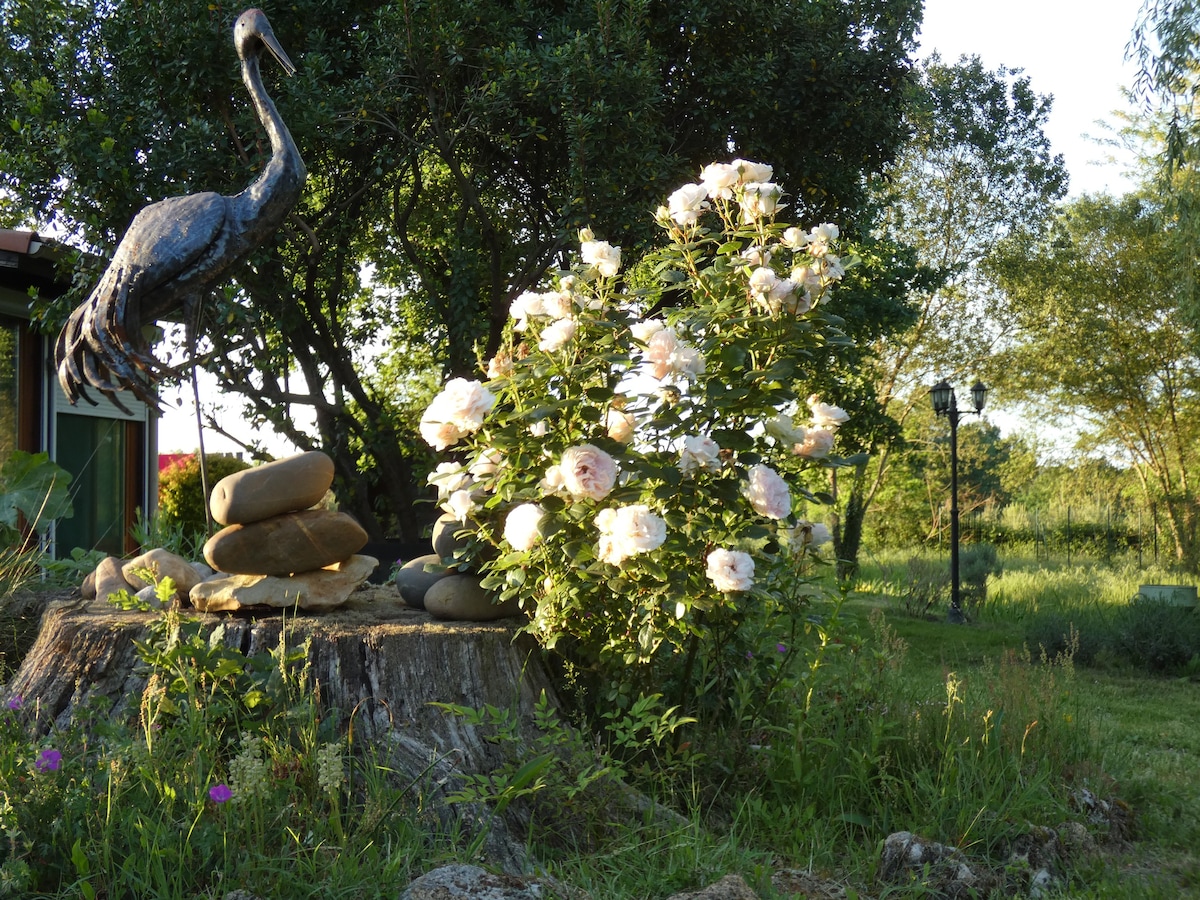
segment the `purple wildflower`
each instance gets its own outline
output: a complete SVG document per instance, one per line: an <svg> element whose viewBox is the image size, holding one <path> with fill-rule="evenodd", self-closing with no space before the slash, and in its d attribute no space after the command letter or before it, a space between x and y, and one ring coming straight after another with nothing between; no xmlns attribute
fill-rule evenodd
<svg viewBox="0 0 1200 900"><path fill-rule="evenodd" d="M233 793L229 786L223 783L219 783L211 787L208 792L211 800L218 804L222 804L232 799Z"/></svg>
<svg viewBox="0 0 1200 900"><path fill-rule="evenodd" d="M24 704L23 696L19 694L11 696L7 703L7 707L9 710L16 711L22 709Z"/></svg>
<svg viewBox="0 0 1200 900"><path fill-rule="evenodd" d="M56 771L61 767L62 755L60 751L51 748L42 750L35 761L34 765L36 770L41 773Z"/></svg>
<svg viewBox="0 0 1200 900"><path fill-rule="evenodd" d="M786 653L787 651L785 644L781 643L777 643L776 648L777 652L782 653Z"/></svg>
<svg viewBox="0 0 1200 900"><path fill-rule="evenodd" d="M749 660L753 658L753 654L751 650L747 650L745 654L745 659Z"/></svg>

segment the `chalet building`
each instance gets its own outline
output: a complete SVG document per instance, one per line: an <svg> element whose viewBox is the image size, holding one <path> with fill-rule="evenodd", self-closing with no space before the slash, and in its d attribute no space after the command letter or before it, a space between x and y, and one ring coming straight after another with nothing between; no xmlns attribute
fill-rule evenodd
<svg viewBox="0 0 1200 900"><path fill-rule="evenodd" d="M71 285L71 273L65 268L66 249L31 232L0 229L0 460L15 450L44 453L73 475L70 491L75 515L58 523L52 533L53 551L58 558L69 556L72 548L98 549L119 557L137 548L130 532L138 509L148 518L154 510L157 494L157 415L136 397L122 395L122 402L133 414L126 414L97 392L89 392L96 405L81 400L72 406L58 384L53 358L54 337L35 333L30 323L31 290L46 298L60 297Z"/></svg>

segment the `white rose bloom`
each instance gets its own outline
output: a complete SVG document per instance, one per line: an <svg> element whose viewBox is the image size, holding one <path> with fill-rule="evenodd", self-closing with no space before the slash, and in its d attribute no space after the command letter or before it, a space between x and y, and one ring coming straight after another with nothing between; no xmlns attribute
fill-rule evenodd
<svg viewBox="0 0 1200 900"><path fill-rule="evenodd" d="M809 243L809 236L800 228L793 226L786 229L783 233L781 240L784 245L790 249L797 250L804 248Z"/></svg>
<svg viewBox="0 0 1200 900"><path fill-rule="evenodd" d="M744 184L743 193L740 203L743 223L752 224L762 219L770 218L776 212L781 191L779 187L772 183L755 183Z"/></svg>
<svg viewBox="0 0 1200 900"><path fill-rule="evenodd" d="M546 494L555 494L564 488L564 481L562 469L557 465L553 465L548 469L539 483L540 489Z"/></svg>
<svg viewBox="0 0 1200 900"><path fill-rule="evenodd" d="M527 291L519 295L510 305L509 311L510 315L516 322L513 330L524 331L528 325L528 318L545 315L542 295Z"/></svg>
<svg viewBox="0 0 1200 900"><path fill-rule="evenodd" d="M773 175L773 169L770 165L752 162L741 159L734 159L732 165L739 174L740 181L744 184L751 183L769 183Z"/></svg>
<svg viewBox="0 0 1200 900"><path fill-rule="evenodd" d="M813 523L811 531L811 544L814 548L819 547L832 540L832 536L828 526L823 523Z"/></svg>
<svg viewBox="0 0 1200 900"><path fill-rule="evenodd" d="M530 433L533 437L545 437L549 431L549 424L547 419L541 419L531 425L529 429Z"/></svg>
<svg viewBox="0 0 1200 900"><path fill-rule="evenodd" d="M690 380L695 379L706 372L706 360L698 348L680 341L671 357L671 365L672 371Z"/></svg>
<svg viewBox="0 0 1200 900"><path fill-rule="evenodd" d="M598 544L598 557L603 561L618 567L630 556L651 551L662 545L666 537L666 523L662 518L651 512L647 505L633 505L601 510L595 521L600 533Z"/></svg>
<svg viewBox="0 0 1200 900"><path fill-rule="evenodd" d="M753 246L741 252L740 257L748 266L768 266L772 258L772 253L769 248L762 246Z"/></svg>
<svg viewBox="0 0 1200 900"><path fill-rule="evenodd" d="M807 399L807 403L811 411L814 425L825 428L835 428L849 420L849 415L839 407L821 402L818 395L814 394Z"/></svg>
<svg viewBox="0 0 1200 900"><path fill-rule="evenodd" d="M700 184L689 184L680 188L671 194L668 199L668 212L672 220L677 224L682 226L695 224L703 211L709 207L706 188Z"/></svg>
<svg viewBox="0 0 1200 900"><path fill-rule="evenodd" d="M489 380L501 378L510 376L513 371L513 362L510 354L503 352L498 352L489 362L486 374Z"/></svg>
<svg viewBox="0 0 1200 900"><path fill-rule="evenodd" d="M713 163L703 168L700 178L709 197L723 199L730 199L733 195L733 187L739 182L739 172L735 165L719 163Z"/></svg>
<svg viewBox="0 0 1200 900"><path fill-rule="evenodd" d="M689 475L699 470L717 471L721 468L720 447L713 439L707 436L686 436L683 441L683 447L680 453L679 469L685 475Z"/></svg>
<svg viewBox="0 0 1200 900"><path fill-rule="evenodd" d="M444 510L452 515L461 523L465 523L468 516L477 507L470 490L461 489L452 492L442 506Z"/></svg>
<svg viewBox="0 0 1200 900"><path fill-rule="evenodd" d="M471 476L478 479L494 475L499 469L503 462L503 456L500 451L494 448L489 448L482 451L469 466L467 470Z"/></svg>
<svg viewBox="0 0 1200 900"><path fill-rule="evenodd" d="M470 475L461 464L454 462L444 462L438 465L436 469L427 476L427 482L438 487L439 501L444 501L452 492L469 486L471 482Z"/></svg>
<svg viewBox="0 0 1200 900"><path fill-rule="evenodd" d="M574 299L572 293L566 289L555 292L548 292L542 296L542 303L545 314L550 318L555 320L569 318L574 314Z"/></svg>
<svg viewBox="0 0 1200 900"><path fill-rule="evenodd" d="M547 326L541 333L538 345L539 350L546 352L556 352L564 347L575 335L577 328L577 322L572 318L564 318L556 321Z"/></svg>
<svg viewBox="0 0 1200 900"><path fill-rule="evenodd" d="M782 414L766 422L765 427L767 433L781 443L787 445L795 444L803 442L806 431L803 427L797 426L789 416Z"/></svg>
<svg viewBox="0 0 1200 900"><path fill-rule="evenodd" d="M718 590L725 593L746 591L752 589L755 566L752 557L743 551L730 550L723 548L717 548L708 554L706 561L706 575Z"/></svg>
<svg viewBox="0 0 1200 900"><path fill-rule="evenodd" d="M776 272L771 268L763 266L752 271L749 280L749 289L756 299L765 300L770 294L779 280Z"/></svg>
<svg viewBox="0 0 1200 900"><path fill-rule="evenodd" d="M662 320L652 319L636 322L630 326L632 336L638 341L644 344L649 342L650 338L665 327Z"/></svg>
<svg viewBox="0 0 1200 900"><path fill-rule="evenodd" d="M595 267L603 277L614 277L620 268L620 247L615 247L605 241L588 240L581 245L581 256L585 264Z"/></svg>
<svg viewBox="0 0 1200 900"><path fill-rule="evenodd" d="M774 519L784 519L791 513L791 498L789 489L785 481L771 468L761 463L751 467L748 473L748 482L745 488L745 493L753 509L762 516Z"/></svg>
<svg viewBox="0 0 1200 900"><path fill-rule="evenodd" d="M541 540L540 524L545 512L538 504L526 503L513 508L506 517L504 529L504 537L515 551L529 551Z"/></svg>

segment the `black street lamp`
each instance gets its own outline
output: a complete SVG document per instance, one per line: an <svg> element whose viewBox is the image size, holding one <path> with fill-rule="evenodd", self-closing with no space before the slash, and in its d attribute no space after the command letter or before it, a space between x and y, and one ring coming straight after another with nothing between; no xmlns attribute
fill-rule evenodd
<svg viewBox="0 0 1200 900"><path fill-rule="evenodd" d="M938 416L946 416L950 424L951 472L951 603L947 621L962 624L965 620L961 606L959 564L959 519L957 473L958 466L957 451L957 431L960 415L971 413L980 414L985 404L988 388L978 379L970 391L974 410L958 410L954 389L946 380L942 380L929 390L933 409Z"/></svg>

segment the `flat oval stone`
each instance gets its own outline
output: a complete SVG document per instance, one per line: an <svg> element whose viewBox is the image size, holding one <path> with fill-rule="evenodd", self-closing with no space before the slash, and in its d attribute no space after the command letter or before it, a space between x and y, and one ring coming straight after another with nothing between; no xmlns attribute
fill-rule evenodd
<svg viewBox="0 0 1200 900"><path fill-rule="evenodd" d="M469 536L456 537L456 533L465 526L454 516L450 514L443 514L434 523L432 530L432 542L434 553L440 557L449 559L453 557L456 551L465 547L469 541Z"/></svg>
<svg viewBox="0 0 1200 900"><path fill-rule="evenodd" d="M212 517L221 525L246 524L260 521L282 513L306 510L321 500L333 482L334 464L329 456L319 451L311 451L234 473L220 480L211 491L209 504Z"/></svg>
<svg viewBox="0 0 1200 900"><path fill-rule="evenodd" d="M94 581L95 587L95 598L106 601L110 595L125 591L131 594L136 593L137 589L126 581L123 574L123 560L117 557L109 556L102 560L96 568Z"/></svg>
<svg viewBox="0 0 1200 900"><path fill-rule="evenodd" d="M425 610L437 619L472 621L488 621L520 614L520 608L515 599L499 604L493 602L493 592L483 589L479 576L456 574L441 578L426 591L424 596Z"/></svg>
<svg viewBox="0 0 1200 900"><path fill-rule="evenodd" d="M353 555L348 559L325 568L291 576L250 575L241 574L216 577L195 586L190 593L190 602L201 612L235 611L244 607L267 606L281 608L297 607L309 611L326 611L343 605L362 582L366 580L379 563L375 558L363 555Z"/></svg>
<svg viewBox="0 0 1200 900"><path fill-rule="evenodd" d="M204 547L203 554L207 563L220 572L241 574L286 575L316 570L346 560L366 544L368 535L353 518L345 513L326 510L307 510L280 515L258 522L230 525L209 538Z"/></svg>

